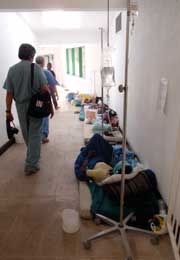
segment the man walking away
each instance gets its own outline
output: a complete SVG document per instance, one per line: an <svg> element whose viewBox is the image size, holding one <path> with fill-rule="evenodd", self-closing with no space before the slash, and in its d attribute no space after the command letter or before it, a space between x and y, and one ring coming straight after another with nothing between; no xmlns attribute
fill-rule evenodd
<svg viewBox="0 0 180 260"><path fill-rule="evenodd" d="M22 44L19 48L19 53L18 55L21 61L13 66L9 68L8 74L3 87L7 91L6 96L6 116L8 120L13 121L13 115L11 110L12 106L13 99L14 99L23 136L24 139L27 146L27 152L25 164L25 174L28 176L38 172L39 170L39 164L41 145L41 133L42 119L32 117L28 115L28 111L32 95L33 95L40 91L44 92L49 91L47 84L47 81L40 67L35 64L34 69L34 83L31 87L31 65L33 61L35 53L35 49L32 45L28 44ZM51 117L54 115L53 108L51 112Z"/></svg>

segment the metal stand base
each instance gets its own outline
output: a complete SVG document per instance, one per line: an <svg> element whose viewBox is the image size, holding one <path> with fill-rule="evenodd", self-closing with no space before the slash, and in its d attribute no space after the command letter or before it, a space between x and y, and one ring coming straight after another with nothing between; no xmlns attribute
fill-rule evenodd
<svg viewBox="0 0 180 260"><path fill-rule="evenodd" d="M86 249L90 249L91 247L91 241L92 241L105 236L112 233L117 232L121 235L122 239L123 246L124 246L127 257L124 259L129 260L133 260L133 256L131 251L127 237L126 231L129 230L131 230L148 234L149 234L156 237L157 240L159 236L153 232L146 230L130 226L127 225L128 221L133 217L134 213L131 213L124 219L123 224L121 227L120 223L110 219L102 215L98 214L96 214L96 217L101 220L107 224L111 226L111 227L92 236L87 239L88 240L83 241L84 248Z"/></svg>

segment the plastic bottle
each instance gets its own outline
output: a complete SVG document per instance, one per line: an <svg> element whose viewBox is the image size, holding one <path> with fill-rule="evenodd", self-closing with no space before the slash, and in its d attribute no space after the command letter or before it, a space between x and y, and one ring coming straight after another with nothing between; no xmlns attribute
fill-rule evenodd
<svg viewBox="0 0 180 260"><path fill-rule="evenodd" d="M164 216L166 216L167 215L165 202L161 199L158 201L159 207L159 215Z"/></svg>
<svg viewBox="0 0 180 260"><path fill-rule="evenodd" d="M159 214L156 215L151 219L149 221L150 228L154 233L165 234L167 233L167 223L166 225L167 217L167 210L165 202L162 199L158 201L159 207Z"/></svg>
<svg viewBox="0 0 180 260"><path fill-rule="evenodd" d="M82 121L86 120L85 119L85 116L84 105L82 105L81 108L79 116L79 120Z"/></svg>

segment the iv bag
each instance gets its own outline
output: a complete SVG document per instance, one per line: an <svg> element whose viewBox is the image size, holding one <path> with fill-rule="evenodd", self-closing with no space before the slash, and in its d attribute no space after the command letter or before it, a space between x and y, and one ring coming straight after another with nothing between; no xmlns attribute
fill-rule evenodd
<svg viewBox="0 0 180 260"><path fill-rule="evenodd" d="M112 65L112 49L109 47L105 48L104 47L103 54L103 67L101 71L101 76L103 87L107 88L111 88L111 87L115 86L115 70L113 66Z"/></svg>
<svg viewBox="0 0 180 260"><path fill-rule="evenodd" d="M115 72L114 67L103 67L101 71L101 75L103 87L107 88L111 88L111 87L115 86Z"/></svg>

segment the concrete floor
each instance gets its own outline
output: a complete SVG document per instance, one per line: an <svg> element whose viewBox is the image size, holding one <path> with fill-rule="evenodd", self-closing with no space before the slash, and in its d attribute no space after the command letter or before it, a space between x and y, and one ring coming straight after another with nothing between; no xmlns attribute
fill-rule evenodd
<svg viewBox="0 0 180 260"><path fill-rule="evenodd" d="M30 177L25 177L23 172L25 153L25 146L22 144L16 144L2 156L0 158L0 260L124 260L124 251L121 244L121 240L119 236L115 234L94 242L91 251L86 251L83 247L81 241L91 235L104 228L101 226L96 226L92 221L81 221L81 227L79 233L72 235L67 235L62 231L61 222L61 213L64 208L73 208L78 210L79 206L79 202L78 185L73 170L73 163L83 143L82 130L82 123L78 121L78 116L73 112L71 107L62 98L61 103L61 109L55 113L55 116L51 123L50 143L42 146L41 169L38 174ZM168 236L163 236L159 246L153 246L150 242L150 237L147 235L129 232L128 237L136 260L173 260L173 254Z"/></svg>

